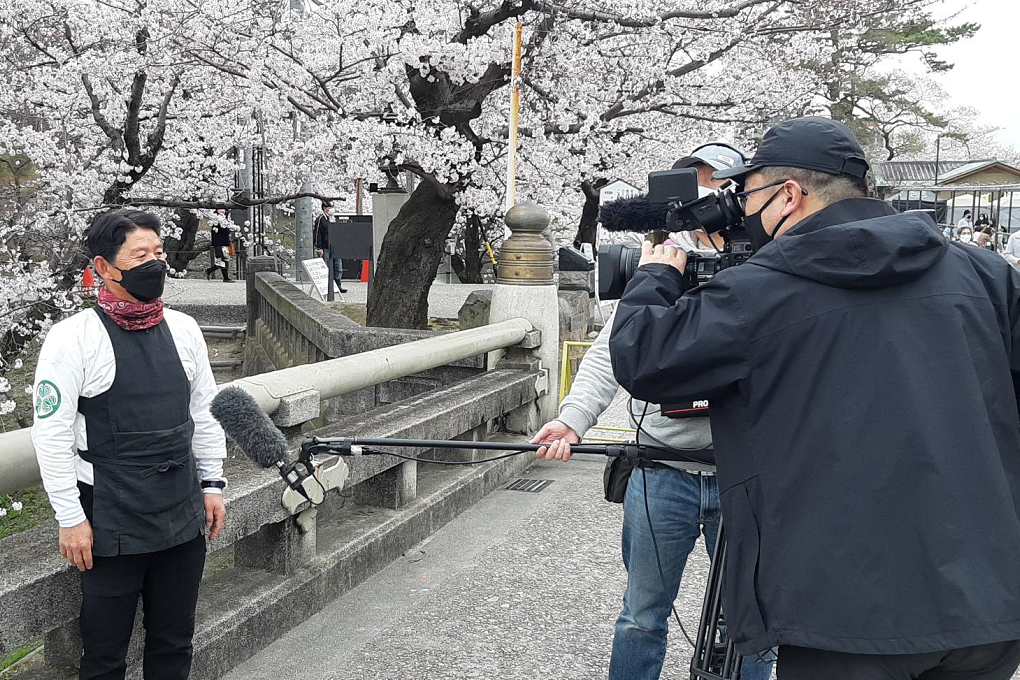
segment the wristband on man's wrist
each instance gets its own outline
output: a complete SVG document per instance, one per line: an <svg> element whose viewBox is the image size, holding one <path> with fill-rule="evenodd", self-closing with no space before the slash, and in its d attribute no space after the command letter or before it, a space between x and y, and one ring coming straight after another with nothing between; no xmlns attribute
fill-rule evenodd
<svg viewBox="0 0 1020 680"><path fill-rule="evenodd" d="M208 488L225 489L228 483L224 480L203 480L200 484L201 488L204 489Z"/></svg>

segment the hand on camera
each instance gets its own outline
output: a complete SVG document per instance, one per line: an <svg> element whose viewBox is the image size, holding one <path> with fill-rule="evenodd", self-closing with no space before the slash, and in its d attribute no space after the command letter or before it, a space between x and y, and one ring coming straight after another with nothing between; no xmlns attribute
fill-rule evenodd
<svg viewBox="0 0 1020 680"><path fill-rule="evenodd" d="M536 458L540 459L559 460L567 461L571 458L570 444L580 442L580 438L572 428L557 420L553 420L543 426L532 440L532 444L550 444L536 451Z"/></svg>
<svg viewBox="0 0 1020 680"><path fill-rule="evenodd" d="M682 274L684 273L687 260L687 253L681 248L671 246L657 245L653 247L650 243L645 242L642 247L642 255L639 262L639 267L648 264L666 264L674 267Z"/></svg>

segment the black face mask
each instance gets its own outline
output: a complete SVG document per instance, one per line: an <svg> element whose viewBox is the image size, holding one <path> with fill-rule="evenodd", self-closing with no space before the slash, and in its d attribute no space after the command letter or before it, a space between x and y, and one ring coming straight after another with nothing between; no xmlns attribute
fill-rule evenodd
<svg viewBox="0 0 1020 680"><path fill-rule="evenodd" d="M774 240L774 234L778 232L789 216L785 216L778 222L771 235L766 231L761 220L761 215L778 195L782 190L777 190L765 203L758 212L745 216L744 221L744 226L750 241L751 248L753 252L757 252L766 245Z"/></svg>
<svg viewBox="0 0 1020 680"><path fill-rule="evenodd" d="M118 269L122 274L122 278L118 283L130 294L143 303L149 303L161 297L164 291L165 282L168 270L168 266L165 261L157 259L149 261L126 270Z"/></svg>

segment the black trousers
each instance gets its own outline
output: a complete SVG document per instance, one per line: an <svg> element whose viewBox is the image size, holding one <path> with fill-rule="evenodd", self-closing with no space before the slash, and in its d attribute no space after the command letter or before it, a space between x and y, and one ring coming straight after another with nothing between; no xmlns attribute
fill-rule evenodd
<svg viewBox="0 0 1020 680"><path fill-rule="evenodd" d="M201 534L193 540L166 550L143 554L93 558L93 568L82 573L82 603L80 621L83 650L78 680L123 680L126 672L126 656L135 618L138 600L142 598L145 638L143 672L145 680L186 680L190 674L193 652L192 642L198 593L206 556L205 538Z"/></svg>
<svg viewBox="0 0 1020 680"><path fill-rule="evenodd" d="M781 645L778 656L777 677L781 680L1010 680L1020 665L1020 641L1011 641L927 654L901 655L860 655Z"/></svg>
<svg viewBox="0 0 1020 680"><path fill-rule="evenodd" d="M207 277L218 269L222 271L222 276L224 281L228 280L229 254L227 247L221 246L213 246L213 255L214 261L224 263L224 265L213 264L213 265L205 269Z"/></svg>

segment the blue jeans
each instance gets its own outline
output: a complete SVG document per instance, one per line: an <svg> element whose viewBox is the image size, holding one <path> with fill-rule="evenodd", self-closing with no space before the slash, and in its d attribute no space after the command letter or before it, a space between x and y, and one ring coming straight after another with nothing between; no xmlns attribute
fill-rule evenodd
<svg viewBox="0 0 1020 680"><path fill-rule="evenodd" d="M324 253L323 258L329 270L332 263L332 272L333 278L338 288L343 288L342 283L343 265L338 253L335 253L336 259L332 259L334 253L327 249Z"/></svg>
<svg viewBox="0 0 1020 680"><path fill-rule="evenodd" d="M720 501L715 477L676 470L654 467L635 469L630 479L625 499L622 547L623 559L628 572L628 583L614 637L609 674L610 680L656 680L660 675L665 655L668 626L686 562L700 533L704 534L708 555L713 554L720 520ZM772 663L761 663L756 656L745 658L742 668L742 680L767 680L771 674ZM655 543L649 530L650 522L654 531ZM661 570L656 560L656 544ZM697 630L689 630L692 639Z"/></svg>

